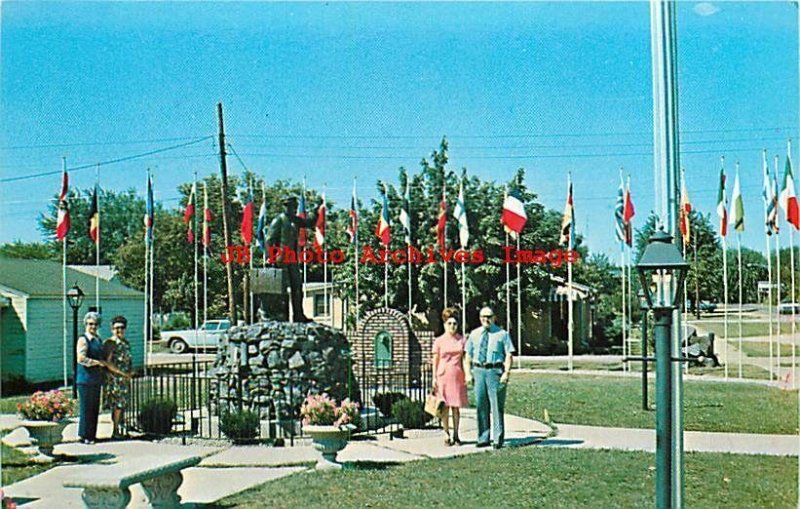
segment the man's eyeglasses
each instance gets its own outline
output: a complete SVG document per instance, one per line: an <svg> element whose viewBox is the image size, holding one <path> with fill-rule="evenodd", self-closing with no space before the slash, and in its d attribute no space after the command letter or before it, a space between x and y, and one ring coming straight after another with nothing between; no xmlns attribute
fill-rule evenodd
<svg viewBox="0 0 800 509"><path fill-rule="evenodd" d="M86 326L98 326L98 323L94 322L87 322Z"/></svg>
<svg viewBox="0 0 800 509"><path fill-rule="evenodd" d="M485 318L487 319L491 319L494 315L481 315L480 317L481 319Z"/></svg>

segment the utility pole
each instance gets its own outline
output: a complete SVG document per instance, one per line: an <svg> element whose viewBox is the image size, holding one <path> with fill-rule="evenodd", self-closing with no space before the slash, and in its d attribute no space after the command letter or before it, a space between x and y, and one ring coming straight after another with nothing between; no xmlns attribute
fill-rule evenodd
<svg viewBox="0 0 800 509"><path fill-rule="evenodd" d="M228 185L224 127L222 103L220 101L217 105L219 132L220 167L222 179L222 203L223 233L226 250L231 247L231 242L229 226L230 210L228 198ZM226 264L228 296L229 318L232 326L237 325L236 305L234 295L233 272L232 261Z"/></svg>

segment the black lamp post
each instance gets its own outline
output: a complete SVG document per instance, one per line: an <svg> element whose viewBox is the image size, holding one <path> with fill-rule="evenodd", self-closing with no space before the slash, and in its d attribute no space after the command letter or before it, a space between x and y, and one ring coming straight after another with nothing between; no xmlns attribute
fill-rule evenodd
<svg viewBox="0 0 800 509"><path fill-rule="evenodd" d="M76 283L70 290L68 290L66 295L69 304L73 311L73 347L72 351L73 359L73 374L72 379L73 397L77 399L77 386L76 382L77 366L77 353L78 327L78 312L84 300L84 293Z"/></svg>
<svg viewBox="0 0 800 509"><path fill-rule="evenodd" d="M642 406L645 411L649 410L648 397L648 383L647 379L648 373L648 317L649 307L646 296L643 289L639 289L637 296L642 310L641 323L642 367Z"/></svg>
<svg viewBox="0 0 800 509"><path fill-rule="evenodd" d="M648 308L654 312L654 331L656 354L656 418L657 444L656 471L656 508L661 509L683 506L683 497L677 474L673 475L673 461L677 459L679 466L683 464L681 446L674 450L673 436L680 435L682 429L673 430L673 426L682 427L681 422L673 422L672 418L674 405L678 404L671 378L671 363L682 360L673 358L672 331L672 314L677 306L677 297L688 269L688 265L673 242L673 238L661 229L651 237L637 266L637 270ZM673 496L681 499L673 501Z"/></svg>

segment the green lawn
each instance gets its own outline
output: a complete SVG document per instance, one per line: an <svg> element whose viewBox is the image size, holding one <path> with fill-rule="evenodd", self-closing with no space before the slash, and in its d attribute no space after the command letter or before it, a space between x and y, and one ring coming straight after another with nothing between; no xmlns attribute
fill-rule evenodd
<svg viewBox="0 0 800 509"><path fill-rule="evenodd" d="M37 474L49 469L52 465L42 464L37 464L29 462L28 456L13 448L0 443L0 453L2 456L2 484L7 485Z"/></svg>
<svg viewBox="0 0 800 509"><path fill-rule="evenodd" d="M542 420L544 408L548 410L553 422L618 427L655 428L655 411L643 411L641 404L641 380L634 378L580 375L512 373L506 405L506 413ZM684 382L684 422L686 431L708 431L789 434L797 433L797 392L752 384L693 381ZM649 402L654 405L654 384L651 379ZM736 376L732 369L729 374Z"/></svg>
<svg viewBox="0 0 800 509"><path fill-rule="evenodd" d="M750 322L742 321L742 337L765 336L769 335L769 322ZM717 339L723 338L724 324L721 322L698 322L689 325L694 325L709 332L714 332ZM739 326L737 320L729 315L728 328L728 339L734 338L738 338L739 332ZM782 331L785 332L790 324L782 324Z"/></svg>
<svg viewBox="0 0 800 509"><path fill-rule="evenodd" d="M750 364L746 364L746 361L743 361L742 369L743 373L743 378L748 379L768 380L770 377L769 371L761 367ZM688 372L692 375L705 375L717 377L724 377L724 366L718 367L690 367ZM729 377L738 377L738 360L737 356L733 356L728 367L728 371Z"/></svg>
<svg viewBox="0 0 800 509"><path fill-rule="evenodd" d="M314 508L479 507L549 507L562 508L585 507L655 507L655 457L651 453L563 449L532 446L446 459L420 461L386 468L359 467L338 472L307 471L265 484L221 501L221 507L264 508ZM686 454L686 506L695 508L720 507L797 507L797 460L793 458L719 454Z"/></svg>
<svg viewBox="0 0 800 509"><path fill-rule="evenodd" d="M28 400L30 396L24 395L19 396L15 396L0 398L0 413L17 413L17 404Z"/></svg>
<svg viewBox="0 0 800 509"><path fill-rule="evenodd" d="M769 357L769 342L746 342L742 341L742 349L743 353L751 357ZM789 357L791 356L791 345L786 343L780 343L780 352L782 356ZM778 355L778 347L779 343L773 342L772 349L773 347L773 355ZM734 339L732 343L733 345L738 347L738 342Z"/></svg>

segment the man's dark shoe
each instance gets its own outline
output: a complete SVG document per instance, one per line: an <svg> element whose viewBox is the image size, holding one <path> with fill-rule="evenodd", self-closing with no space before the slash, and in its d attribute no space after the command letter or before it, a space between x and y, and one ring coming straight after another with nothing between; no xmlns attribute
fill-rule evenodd
<svg viewBox="0 0 800 509"><path fill-rule="evenodd" d="M488 442L482 443L478 442L480 443L476 443L476 448L482 448L489 447L491 444Z"/></svg>
<svg viewBox="0 0 800 509"><path fill-rule="evenodd" d="M502 447L502 445L500 444L492 444L493 449L496 450L501 449Z"/></svg>

